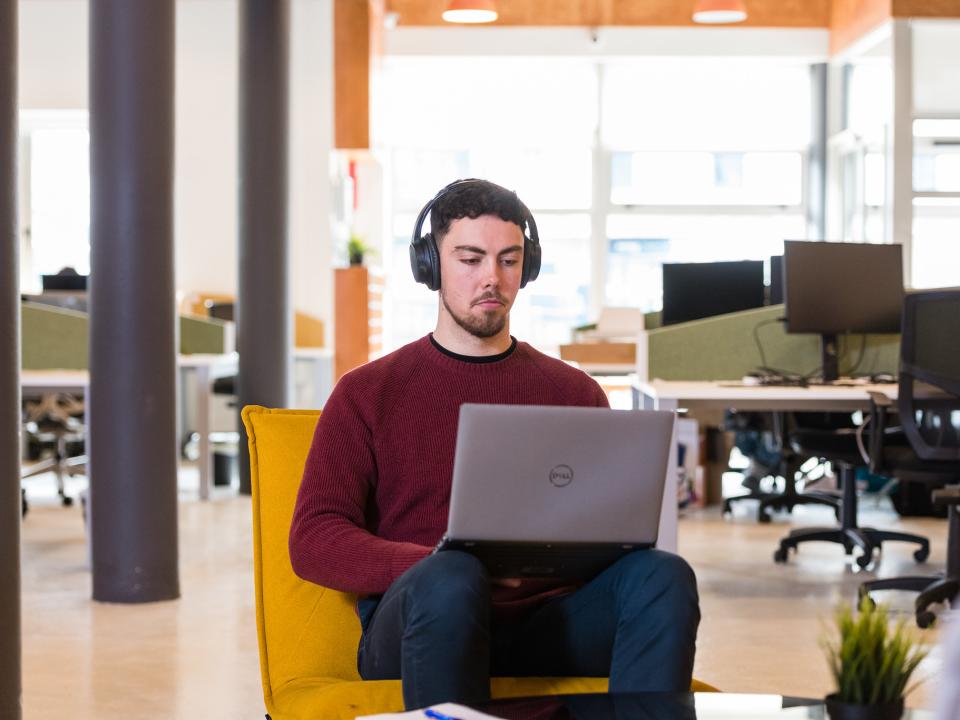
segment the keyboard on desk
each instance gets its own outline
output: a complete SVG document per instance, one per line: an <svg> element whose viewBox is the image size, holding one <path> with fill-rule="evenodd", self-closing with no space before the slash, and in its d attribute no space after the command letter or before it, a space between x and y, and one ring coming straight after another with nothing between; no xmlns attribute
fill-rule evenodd
<svg viewBox="0 0 960 720"><path fill-rule="evenodd" d="M842 377L833 381L826 381L815 379L810 379L799 376L795 377L772 375L745 375L741 381L720 382L721 387L858 387L879 384L891 384L896 383L896 377L885 374L875 376L861 377Z"/></svg>

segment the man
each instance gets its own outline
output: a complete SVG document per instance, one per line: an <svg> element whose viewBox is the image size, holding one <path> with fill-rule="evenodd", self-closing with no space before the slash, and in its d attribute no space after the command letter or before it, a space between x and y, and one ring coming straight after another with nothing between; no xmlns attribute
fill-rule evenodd
<svg viewBox="0 0 960 720"><path fill-rule="evenodd" d="M509 336L509 314L519 289L539 273L540 248L534 220L516 195L488 181L468 180L449 185L421 211L410 252L416 279L439 291L438 318L434 332L342 377L319 420L305 469L291 528L290 551L294 571L305 580L359 595L358 610L363 630L357 666L363 679L402 679L405 707L417 708L445 701L477 702L489 697L489 676L610 676L611 691L686 690L690 686L699 613L695 579L688 565L677 556L655 550L633 552L578 589L550 580L489 578L482 564L470 554L453 551L430 554L446 529L459 407L465 403L609 406L605 395L595 380ZM433 233L420 238L420 228L429 211Z"/></svg>

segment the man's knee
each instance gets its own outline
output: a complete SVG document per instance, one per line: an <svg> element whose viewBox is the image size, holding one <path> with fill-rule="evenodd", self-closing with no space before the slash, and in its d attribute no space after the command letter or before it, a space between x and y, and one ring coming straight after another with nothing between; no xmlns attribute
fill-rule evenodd
<svg viewBox="0 0 960 720"><path fill-rule="evenodd" d="M624 565L623 572L623 581L630 590L659 595L665 594L670 597L671 602L684 601L694 606L698 605L698 595L696 577L692 567L679 555L655 549L633 552L621 560Z"/></svg>
<svg viewBox="0 0 960 720"><path fill-rule="evenodd" d="M408 607L419 613L433 614L451 617L461 617L465 614L489 613L490 604L490 589L488 575L482 563L475 557L467 553L456 551L444 551L424 558L409 571L411 575L406 591L408 595Z"/></svg>

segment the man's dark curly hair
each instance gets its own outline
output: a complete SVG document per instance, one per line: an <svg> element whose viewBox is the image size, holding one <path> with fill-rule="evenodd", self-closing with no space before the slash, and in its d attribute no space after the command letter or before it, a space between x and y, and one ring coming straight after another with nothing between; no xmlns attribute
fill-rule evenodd
<svg viewBox="0 0 960 720"><path fill-rule="evenodd" d="M434 204L430 214L431 231L435 241L439 243L449 230L451 223L455 220L467 217L473 219L485 215L493 215L503 220L517 224L522 232L526 232L527 209L514 192L486 180L472 180L450 190Z"/></svg>

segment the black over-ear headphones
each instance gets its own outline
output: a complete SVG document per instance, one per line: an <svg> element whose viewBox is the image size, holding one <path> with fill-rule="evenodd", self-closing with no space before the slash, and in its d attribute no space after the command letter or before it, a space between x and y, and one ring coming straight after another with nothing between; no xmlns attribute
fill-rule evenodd
<svg viewBox="0 0 960 720"><path fill-rule="evenodd" d="M423 207L417 218L409 249L411 267L415 281L424 284L431 290L438 290L441 284L439 251L432 231L421 236L423 224L436 203L448 193L467 184L487 183L476 179L465 179L456 181L445 187ZM518 199L524 214L526 228L524 229L523 258L520 288L525 287L527 283L538 278L541 266L541 250L536 222L528 208Z"/></svg>

